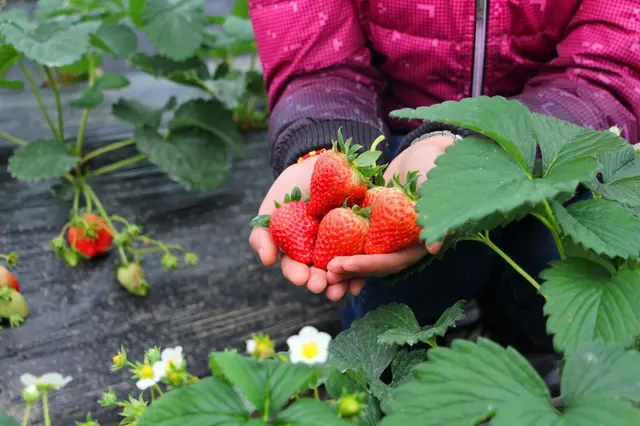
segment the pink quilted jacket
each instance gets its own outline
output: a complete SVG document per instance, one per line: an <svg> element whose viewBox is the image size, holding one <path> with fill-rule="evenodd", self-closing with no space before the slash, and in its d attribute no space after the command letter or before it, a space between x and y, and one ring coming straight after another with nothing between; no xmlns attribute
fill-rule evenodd
<svg viewBox="0 0 640 426"><path fill-rule="evenodd" d="M327 146L339 127L365 145L378 135L410 131L407 122L388 119L388 111L403 107L415 107L480 95L498 95L518 99L534 111L565 119L590 128L604 129L614 125L621 126L627 139L634 143L638 142L640 107L640 0L248 0L272 111L270 129L273 167L279 172L309 150Z"/></svg>

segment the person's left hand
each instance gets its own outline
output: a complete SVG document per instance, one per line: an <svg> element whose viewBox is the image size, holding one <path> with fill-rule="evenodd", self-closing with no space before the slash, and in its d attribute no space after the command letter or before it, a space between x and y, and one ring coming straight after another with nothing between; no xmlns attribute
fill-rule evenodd
<svg viewBox="0 0 640 426"><path fill-rule="evenodd" d="M364 277L382 277L396 273L416 263L428 253L437 254L441 247L441 243L430 244L427 242L389 254L363 255L340 257L335 258L328 264L327 273L327 281L329 285L339 285L343 288L348 281L356 279L360 283L364 283ZM418 186L426 179L426 175L435 165L436 158L443 153L447 147L453 145L454 139L448 136L436 136L413 144L397 156L390 164L385 173L386 182L397 173L403 183L408 171L418 171Z"/></svg>

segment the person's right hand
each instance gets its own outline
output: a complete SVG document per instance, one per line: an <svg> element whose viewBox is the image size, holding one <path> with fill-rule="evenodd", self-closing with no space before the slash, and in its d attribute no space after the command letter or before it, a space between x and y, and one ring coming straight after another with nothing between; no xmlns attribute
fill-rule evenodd
<svg viewBox="0 0 640 426"><path fill-rule="evenodd" d="M339 301L348 289L352 294L357 295L364 285L364 279L354 279L327 287L327 280L326 271L300 263L283 254L281 261L282 272L285 278L294 284L300 286L306 285L310 292L320 294L326 289L328 298L333 301ZM272 214L276 207L273 201L283 202L286 193L291 193L294 187L298 187L302 193L302 199L306 199L309 194L311 176L317 157L311 157L300 163L293 164L283 171L272 185L265 197L259 209L259 214ZM249 237L249 243L253 250L257 252L262 262L266 266L274 265L278 259L279 250L273 242L267 228L254 228Z"/></svg>

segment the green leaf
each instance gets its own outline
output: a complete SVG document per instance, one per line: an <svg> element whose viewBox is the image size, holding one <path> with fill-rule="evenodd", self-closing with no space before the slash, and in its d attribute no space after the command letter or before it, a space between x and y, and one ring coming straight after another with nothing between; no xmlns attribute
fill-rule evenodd
<svg viewBox="0 0 640 426"><path fill-rule="evenodd" d="M21 81L17 80L4 80L0 79L0 89L17 90L23 89L25 84Z"/></svg>
<svg viewBox="0 0 640 426"><path fill-rule="evenodd" d="M201 380L194 384L172 390L156 400L146 409L137 426L201 426L206 425L211 426L244 425L250 418L242 400L230 386L220 379L210 377Z"/></svg>
<svg viewBox="0 0 640 426"><path fill-rule="evenodd" d="M429 121L433 121L455 125L480 133L498 142L510 155L524 172L530 173L534 166L536 147L536 141L534 137L532 114L523 104L515 100L507 100L500 96L492 97L481 96L476 98L468 98L458 101L447 101L436 105L414 109L404 109L391 112L391 117Z"/></svg>
<svg viewBox="0 0 640 426"><path fill-rule="evenodd" d="M244 78L244 74L238 76L229 75L223 78L205 81L204 85L209 92L217 99L221 101L228 109L234 110L239 106L241 99L243 99L245 92L246 82Z"/></svg>
<svg viewBox="0 0 640 426"><path fill-rule="evenodd" d="M229 171L229 166L224 145L203 131L188 131L172 132L166 140L152 128L138 127L135 133L138 149L149 156L149 160L170 176L180 182L186 189L196 191L207 191L217 189L225 181Z"/></svg>
<svg viewBox="0 0 640 426"><path fill-rule="evenodd" d="M38 0L36 4L36 9L34 15L37 20L44 20L48 17L54 12L59 9L65 4L65 0Z"/></svg>
<svg viewBox="0 0 640 426"><path fill-rule="evenodd" d="M17 50L22 53L28 58L40 64L51 67L58 67L70 64L80 59L89 48L90 34L95 33L100 25L97 21L82 22L71 26L62 26L54 22L47 21L41 24L33 31L23 29L15 23L0 23L0 35L4 36L6 42L10 44Z"/></svg>
<svg viewBox="0 0 640 426"><path fill-rule="evenodd" d="M396 356L391 364L392 378L391 387L397 387L411 379L413 368L417 365L426 361L427 359L427 351L422 349L410 351L406 349L402 349Z"/></svg>
<svg viewBox="0 0 640 426"><path fill-rule="evenodd" d="M266 96L266 87L265 87L263 74L257 71L247 71L245 74L246 86L246 90L248 94L255 96L262 97Z"/></svg>
<svg viewBox="0 0 640 426"><path fill-rule="evenodd" d="M581 344L599 339L609 343L618 343L631 346L636 335L640 335L640 275L634 273L624 266L613 275L601 265L581 259L569 259L552 262L551 267L542 272L541 277L546 281L541 287L541 293L549 297L543 310L549 317L547 321L547 330L554 335L554 344L557 349L566 353L573 353Z"/></svg>
<svg viewBox="0 0 640 426"><path fill-rule="evenodd" d="M103 62L102 57L95 54L85 54L79 59L71 64L60 67L58 71L78 76L87 75L89 70L90 66L96 67L101 66ZM92 64L90 64L89 58L90 56Z"/></svg>
<svg viewBox="0 0 640 426"><path fill-rule="evenodd" d="M95 108L101 104L104 99L104 95L101 91L94 87L91 87L84 90L78 98L69 101L69 104L73 106L78 108L91 109Z"/></svg>
<svg viewBox="0 0 640 426"><path fill-rule="evenodd" d="M448 233L466 226L468 232L487 230L482 221L496 216L496 212L504 220L519 216L531 210L538 204L544 200L553 198L560 194L574 191L579 183L590 181L598 170L597 160L587 158L566 163L552 170L543 178L531 179L504 149L491 141L476 137L467 137L447 149L446 153L436 160L437 166L428 173L428 179L421 187L417 208L419 215L418 222L423 228L421 235L422 239L432 242L441 241Z"/></svg>
<svg viewBox="0 0 640 426"><path fill-rule="evenodd" d="M14 178L26 181L34 182L59 178L72 169L78 161L78 158L71 154L63 144L53 140L36 140L17 150L9 159L8 164L8 170Z"/></svg>
<svg viewBox="0 0 640 426"><path fill-rule="evenodd" d="M395 303L383 306L366 314L364 318L354 321L351 327L338 335L332 342L329 349L329 364L341 371L363 368L366 376L371 381L377 380L393 359L397 351L397 347L393 345L378 345L378 337L388 330L394 328L410 327L415 319L410 309L405 305Z"/></svg>
<svg viewBox="0 0 640 426"><path fill-rule="evenodd" d="M406 344L413 345L419 342L426 342L439 336L442 337L450 327L454 327L456 321L460 320L465 318L463 308L466 301L462 300L457 302L451 307L445 310L437 321L435 325L421 328L417 320L411 310L407 306L403 311L407 321L402 327L392 328L383 333L378 339L379 343L403 345Z"/></svg>
<svg viewBox="0 0 640 426"><path fill-rule="evenodd" d="M236 386L262 414L267 410L276 411L298 392L316 378L322 369L302 364L283 363L277 360L271 360L259 361L255 359L241 356L230 352L220 352L210 354L210 360L216 364L228 380Z"/></svg>
<svg viewBox="0 0 640 426"><path fill-rule="evenodd" d="M105 24L101 26L92 39L93 44L113 56L119 59L125 59L134 54L137 48L137 35L129 26L119 23L114 24Z"/></svg>
<svg viewBox="0 0 640 426"><path fill-rule="evenodd" d="M4 45L0 45L0 78L4 76L18 61L21 55L11 46L7 44L2 44Z"/></svg>
<svg viewBox="0 0 640 426"><path fill-rule="evenodd" d="M230 14L225 20L223 27L223 31L227 38L236 43L248 43L253 42L255 38L252 25L250 19L244 19Z"/></svg>
<svg viewBox="0 0 640 426"><path fill-rule="evenodd" d="M505 349L481 337L477 343L461 340L454 341L451 348L434 348L429 351L429 362L420 364L414 368L414 377L394 391L393 401L388 408L388 415L380 424L384 426L437 425L457 426L474 425L497 413L496 422L502 414L502 410L512 405L526 404L532 406L549 401L549 392L544 382L525 358L512 348ZM527 424L516 420L510 424Z"/></svg>
<svg viewBox="0 0 640 426"><path fill-rule="evenodd" d="M220 141L229 148L238 154L242 156L244 141L237 129L237 125L233 118L231 111L227 110L220 102L214 99L205 100L201 99L196 99L184 103L177 109L173 118L168 124L169 128L171 132L182 130L195 128L200 129L211 134L212 138Z"/></svg>
<svg viewBox="0 0 640 426"><path fill-rule="evenodd" d="M236 0L233 6L231 11L231 15L248 20L250 17L249 15L248 0Z"/></svg>
<svg viewBox="0 0 640 426"><path fill-rule="evenodd" d="M1 410L0 411L0 426L20 426L19 422L12 417L8 415L8 414Z"/></svg>
<svg viewBox="0 0 640 426"><path fill-rule="evenodd" d="M559 203L552 200L553 211L564 233L570 237L575 242L602 255L625 258L637 256L640 254L640 218L635 217L630 210L616 202L602 199L581 201L565 208Z"/></svg>
<svg viewBox="0 0 640 426"><path fill-rule="evenodd" d="M207 66L201 58L197 57L192 57L182 61L175 61L160 55L156 55L150 56L141 52L136 54L131 58L130 62L133 67L156 77L160 77L165 78L177 83L206 90L204 82L211 77Z"/></svg>
<svg viewBox="0 0 640 426"><path fill-rule="evenodd" d="M59 200L68 202L72 201L74 196L75 190L75 185L65 180L62 181L51 186L50 191L53 197Z"/></svg>
<svg viewBox="0 0 640 426"><path fill-rule="evenodd" d="M536 135L541 149L544 174L548 173L552 168L561 166L566 163L580 158L600 156L609 152L615 151L628 146L628 142L611 132L607 131L597 131L584 128L549 116L533 113L533 121Z"/></svg>
<svg viewBox="0 0 640 426"><path fill-rule="evenodd" d="M321 402L314 399L305 398L297 400L284 410L278 414L275 425L298 426L354 426L353 422L349 420L339 418L336 410Z"/></svg>
<svg viewBox="0 0 640 426"><path fill-rule="evenodd" d="M94 85L95 88L104 90L119 89L126 87L130 84L129 80L121 74L113 73L105 73L97 78Z"/></svg>
<svg viewBox="0 0 640 426"><path fill-rule="evenodd" d="M142 29L143 27L143 13L147 0L129 0L129 15L132 21L137 28Z"/></svg>
<svg viewBox="0 0 640 426"><path fill-rule="evenodd" d="M183 60L193 56L203 42L204 24L204 0L186 0L182 1L168 0L156 0L147 2L144 7L142 19L145 31L150 41L158 51L173 60Z"/></svg>
<svg viewBox="0 0 640 426"><path fill-rule="evenodd" d="M176 98L172 97L163 107L156 109L143 104L139 101L133 100L120 99L117 103L112 105L112 113L115 117L132 124L137 127L150 127L154 129L158 128L162 119L164 113L174 108L176 103Z"/></svg>
<svg viewBox="0 0 640 426"><path fill-rule="evenodd" d="M591 185L591 189L597 194L607 199L618 202L632 208L640 208L640 156L637 155L629 144L625 149L604 155L602 159L603 167L603 183L595 182Z"/></svg>

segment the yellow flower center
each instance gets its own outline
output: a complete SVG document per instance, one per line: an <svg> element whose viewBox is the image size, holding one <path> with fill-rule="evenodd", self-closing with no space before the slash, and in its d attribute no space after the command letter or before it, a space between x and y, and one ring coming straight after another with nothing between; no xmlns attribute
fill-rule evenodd
<svg viewBox="0 0 640 426"><path fill-rule="evenodd" d="M118 354L114 356L113 356L112 360L115 365L119 365L124 362L122 354Z"/></svg>
<svg viewBox="0 0 640 426"><path fill-rule="evenodd" d="M169 359L167 365L172 369L177 369L178 365L178 358L176 357Z"/></svg>
<svg viewBox="0 0 640 426"><path fill-rule="evenodd" d="M154 373L152 367L148 365L144 365L140 371L140 378L145 379L153 379L154 375Z"/></svg>
<svg viewBox="0 0 640 426"><path fill-rule="evenodd" d="M259 341L258 343L257 341L256 349L255 353L260 357L266 357L270 356L273 352L273 348L271 342L269 341Z"/></svg>
<svg viewBox="0 0 640 426"><path fill-rule="evenodd" d="M308 359L312 359L318 356L318 355L320 351L318 344L315 342L307 342L302 345L302 347L301 354L303 358Z"/></svg>

